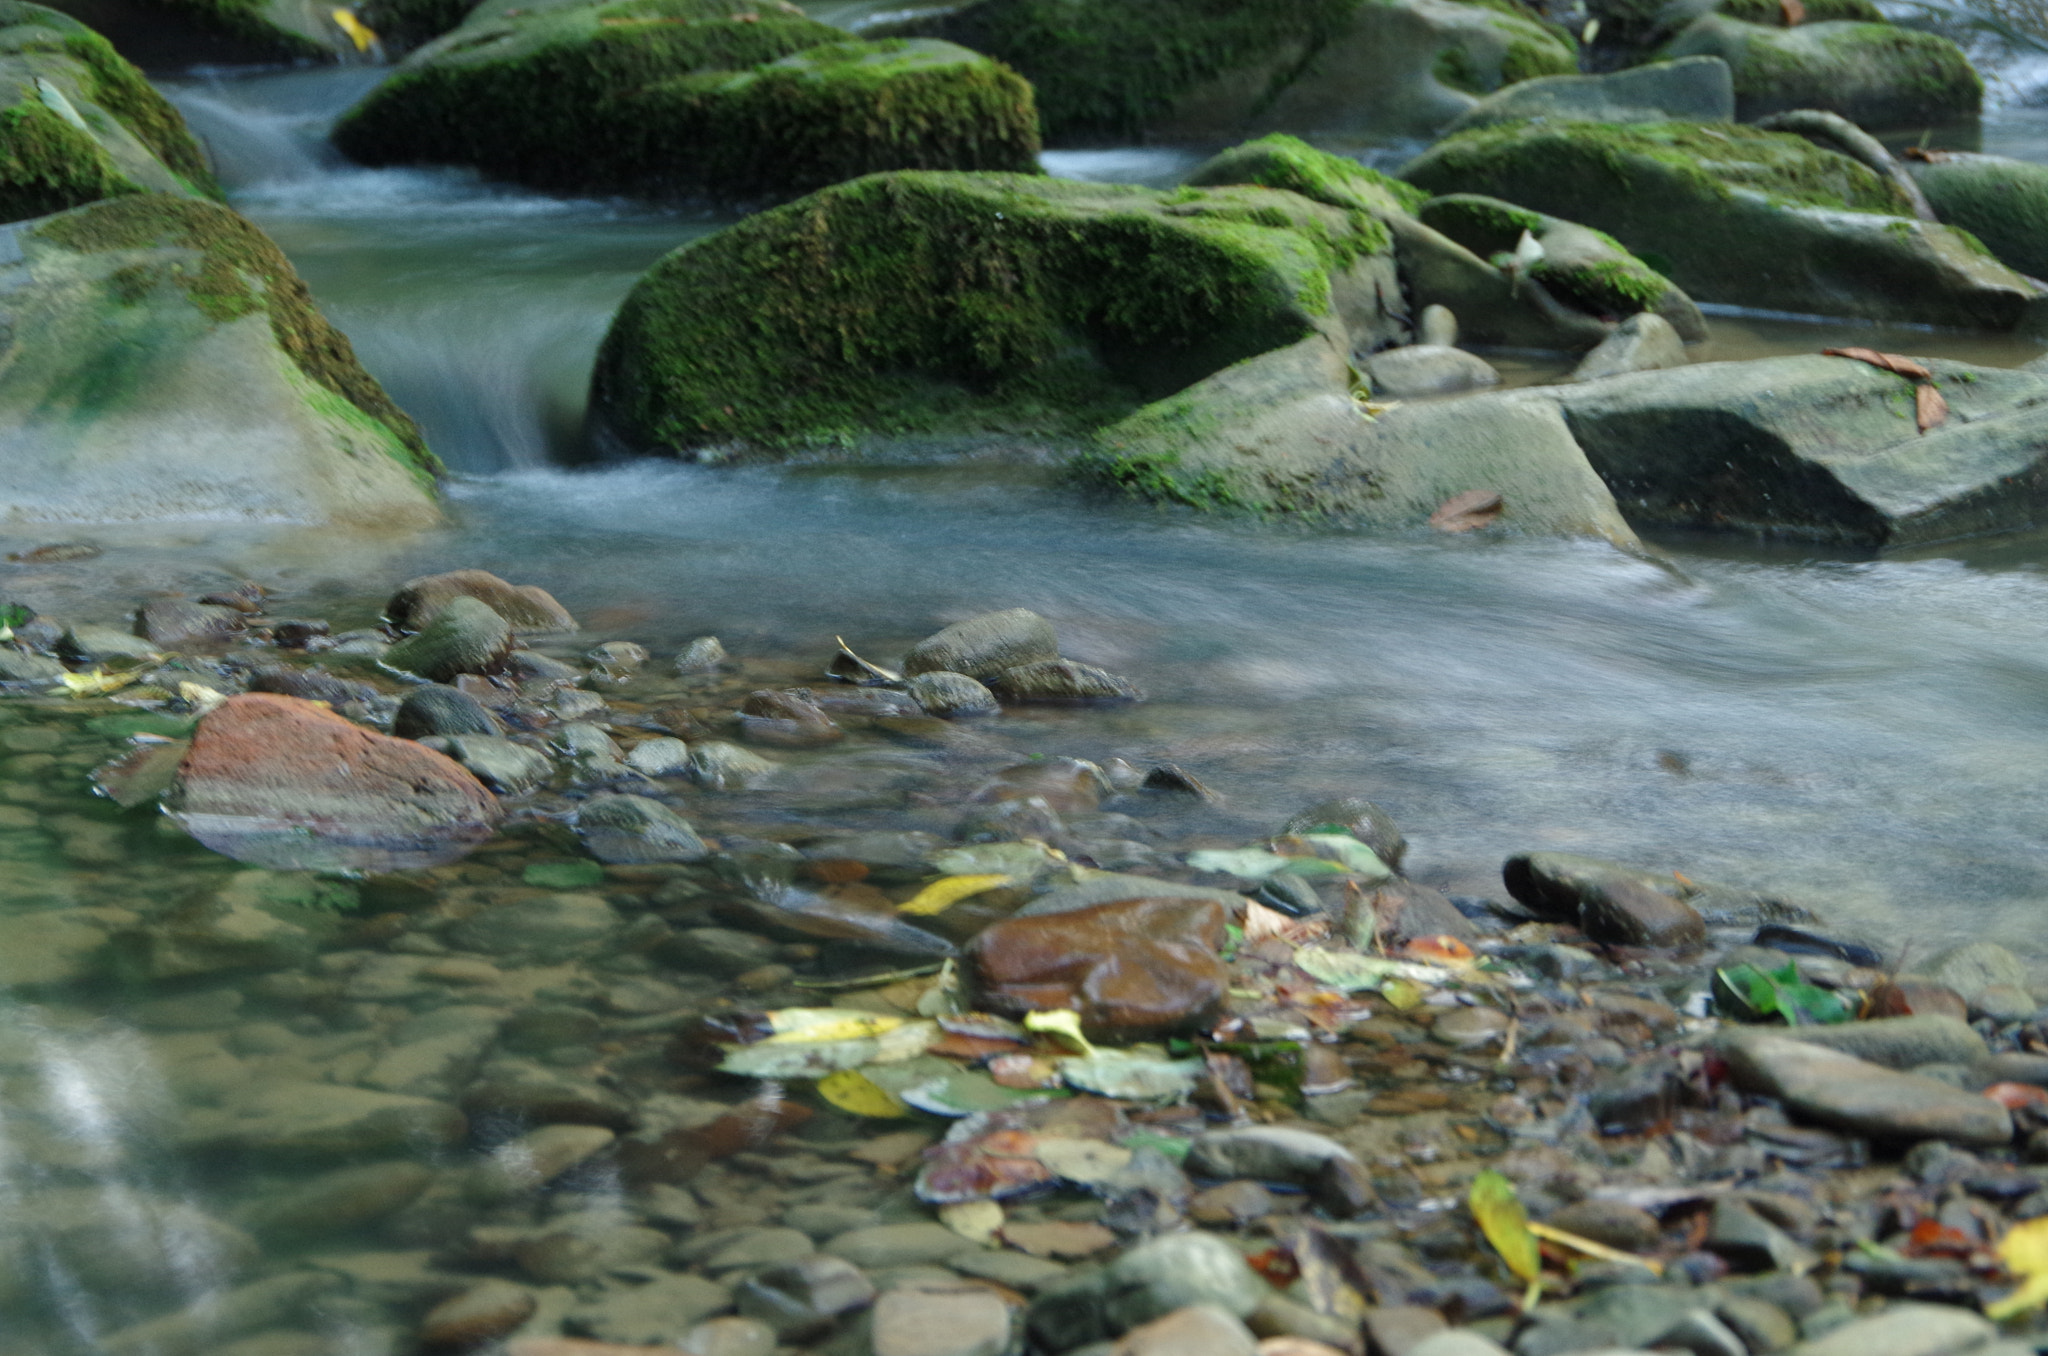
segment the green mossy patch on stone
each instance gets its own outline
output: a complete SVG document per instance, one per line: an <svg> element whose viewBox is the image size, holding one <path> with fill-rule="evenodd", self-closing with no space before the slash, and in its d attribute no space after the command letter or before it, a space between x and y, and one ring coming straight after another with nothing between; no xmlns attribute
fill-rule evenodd
<svg viewBox="0 0 2048 1356"><path fill-rule="evenodd" d="M37 238L73 252L90 253L172 246L195 250L200 256L196 270L173 272L192 305L218 325L261 311L266 312L274 338L303 375L379 424L405 451L408 469L428 484L441 468L412 421L360 365L347 338L317 310L304 284L276 245L251 223L224 206L165 194L137 193L111 199L56 218L34 229ZM137 286L155 280L137 278Z"/></svg>
<svg viewBox="0 0 2048 1356"><path fill-rule="evenodd" d="M96 34L81 32L64 38L62 50L85 66L91 75L84 92L144 143L169 169L201 195L221 200L223 195L198 144L178 110L153 87L136 67L118 55L110 44Z"/></svg>
<svg viewBox="0 0 2048 1356"><path fill-rule="evenodd" d="M48 215L121 194L137 193L140 188L124 175L90 134L78 130L39 101L27 101L0 111L0 221L17 221Z"/></svg>
<svg viewBox="0 0 2048 1356"><path fill-rule="evenodd" d="M686 144L695 128L647 127L633 97L652 86L696 73L740 71L847 37L843 31L807 19L791 7L726 0L624 0L615 4L565 7L526 14L478 16L415 53L336 125L332 138L343 153L365 164L436 163L471 165L495 176L561 191L604 191L632 187L646 176L639 158L650 139Z"/></svg>
<svg viewBox="0 0 2048 1356"><path fill-rule="evenodd" d="M1048 137L1087 132L1131 136L1171 109L1181 96L1210 79L1283 55L1293 56L1296 69L1306 67L1320 50L1345 30L1362 0L1117 0L1111 4L1074 0L1001 0L970 5L945 16L907 26L910 30L988 53L1015 66L1033 84Z"/></svg>
<svg viewBox="0 0 2048 1356"><path fill-rule="evenodd" d="M1777 203L1908 216L1911 210L1899 191L1862 164L1788 133L1767 132L1736 124L1674 123L1624 125L1519 121L1478 128L1447 137L1402 170L1404 180L1436 193L1475 192L1515 202L1549 199L1583 202L1662 192L1656 178L1706 199L1727 199L1736 188L1756 190ZM1523 186L1553 185L1554 191Z"/></svg>
<svg viewBox="0 0 2048 1356"><path fill-rule="evenodd" d="M1656 308L1670 289L1669 281L1604 232L1580 227L1614 253L1606 258L1573 258L1563 261L1547 253L1528 272L1561 301L1590 314L1620 318ZM1541 238L1553 222L1542 214L1479 195L1455 194L1434 198L1421 212L1422 221L1485 259L1514 252L1524 231Z"/></svg>
<svg viewBox="0 0 2048 1356"><path fill-rule="evenodd" d="M1984 84L1961 49L1949 38L1878 22L1812 22L1788 29L1711 15L1691 25L1662 50L1666 57L1709 55L1727 60L1733 76L1738 116L1747 120L1803 107L1833 111L1867 127L1913 127L1976 114L1981 106Z"/></svg>
<svg viewBox="0 0 2048 1356"><path fill-rule="evenodd" d="M1030 85L1009 68L955 45L927 40L893 39L880 42L847 42L812 48L747 72L707 74L654 85L632 100L652 138L642 162L674 164L680 177L726 195L804 191L882 171L904 169L1036 171L1039 147L1037 114Z"/></svg>
<svg viewBox="0 0 2048 1356"><path fill-rule="evenodd" d="M1272 134L1219 153L1185 181L1190 186L1249 184L1287 191L1328 205L1380 214L1390 211L1413 212L1431 196L1426 191L1341 156L1321 151L1288 134Z"/></svg>
<svg viewBox="0 0 2048 1356"><path fill-rule="evenodd" d="M1386 231L1369 216L1251 187L1175 194L1017 175L904 172L866 177L756 216L665 257L629 294L601 348L593 383L593 413L610 433L635 449L693 456L844 445L870 434L1010 433L1057 440L1077 437L1235 361L1297 340L1332 321L1331 274L1384 247Z"/></svg>

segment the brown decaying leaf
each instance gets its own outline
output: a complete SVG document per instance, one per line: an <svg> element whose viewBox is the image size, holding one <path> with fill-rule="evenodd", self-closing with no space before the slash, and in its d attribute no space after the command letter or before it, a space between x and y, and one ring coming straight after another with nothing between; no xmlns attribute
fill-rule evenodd
<svg viewBox="0 0 2048 1356"><path fill-rule="evenodd" d="M1447 532L1464 532L1491 525L1504 511L1504 500L1498 492L1480 489L1463 492L1444 501L1430 516L1429 526Z"/></svg>
<svg viewBox="0 0 2048 1356"><path fill-rule="evenodd" d="M1924 433L1941 424L1947 419L1949 411L1946 400L1939 390L1931 384L1922 384L1916 388L1916 421L1919 432Z"/></svg>
<svg viewBox="0 0 2048 1356"><path fill-rule="evenodd" d="M1922 364L1901 355L1886 353L1864 347L1824 348L1823 356L1835 356L1863 362L1878 368L1917 380L1928 379L1933 373Z"/></svg>
<svg viewBox="0 0 2048 1356"><path fill-rule="evenodd" d="M1779 0L1780 14L1784 28L1796 27L1806 20L1806 10L1800 0Z"/></svg>

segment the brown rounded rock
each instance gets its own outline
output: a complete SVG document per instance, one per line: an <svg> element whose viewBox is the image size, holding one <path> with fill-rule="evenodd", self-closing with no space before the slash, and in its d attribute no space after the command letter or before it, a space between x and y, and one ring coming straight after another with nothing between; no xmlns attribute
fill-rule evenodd
<svg viewBox="0 0 2048 1356"><path fill-rule="evenodd" d="M385 616L400 629L414 631L422 629L456 597L468 597L484 603L506 620L516 633L568 632L578 630L577 620L548 593L535 586L516 586L485 570L461 570L412 579L401 585L385 606Z"/></svg>
<svg viewBox="0 0 2048 1356"><path fill-rule="evenodd" d="M460 855L489 836L502 814L498 801L472 774L437 751L368 730L306 700L267 694L235 695L201 720L177 774L173 812L192 836L216 851L269 868L387 871L436 865Z"/></svg>
<svg viewBox="0 0 2048 1356"><path fill-rule="evenodd" d="M514 1331L534 1313L538 1301L529 1289L501 1279L489 1279L441 1303L427 1314L420 1329L421 1344L430 1348L461 1349L495 1339Z"/></svg>
<svg viewBox="0 0 2048 1356"><path fill-rule="evenodd" d="M1142 1039L1208 1026L1223 1008L1229 975L1218 954L1225 940L1225 912L1214 900L1150 897L1038 916L1007 919L984 930L970 947L979 1001L988 1011L1012 1015L1051 1009L1075 1009L1092 1039Z"/></svg>

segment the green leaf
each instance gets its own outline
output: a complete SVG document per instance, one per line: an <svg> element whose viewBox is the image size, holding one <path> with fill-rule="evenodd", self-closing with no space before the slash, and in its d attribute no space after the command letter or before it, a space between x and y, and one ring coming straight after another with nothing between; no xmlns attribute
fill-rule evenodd
<svg viewBox="0 0 2048 1356"><path fill-rule="evenodd" d="M1534 1287L1541 1278L1541 1260L1538 1241L1529 1228L1526 1213L1511 1182L1500 1173L1489 1169L1475 1176L1468 1197L1468 1205L1487 1239L1515 1276Z"/></svg>

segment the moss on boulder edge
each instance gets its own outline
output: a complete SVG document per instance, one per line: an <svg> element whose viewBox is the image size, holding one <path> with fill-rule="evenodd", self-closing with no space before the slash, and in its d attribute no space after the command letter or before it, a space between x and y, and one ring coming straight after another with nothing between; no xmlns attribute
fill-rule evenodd
<svg viewBox="0 0 2048 1356"><path fill-rule="evenodd" d="M1662 50L1662 57L1715 56L1727 61L1733 74L1738 118L1748 121L1786 110L1810 108L1835 112L1860 125L1878 128L1917 128L1977 115L1982 103L1983 82L1957 44L1944 37L1883 23L1817 22L1786 29L1709 14L1688 27Z"/></svg>
<svg viewBox="0 0 2048 1356"><path fill-rule="evenodd" d="M629 294L598 354L591 407L600 427L629 448L685 456L756 455L854 442L870 434L1010 434L1070 440L1233 362L1320 332L1371 349L1397 332L1399 296L1386 229L1370 215L1255 187L1163 192L1014 175L907 172L868 176L756 216L668 255Z"/></svg>
<svg viewBox="0 0 2048 1356"><path fill-rule="evenodd" d="M1233 137L1269 131L1426 133L1452 119L1480 95L1521 79L1576 71L1576 46L1571 35L1514 0L1110 0L1081 5L1066 0L976 0L955 10L880 30L943 38L1011 63L1034 83L1048 137L1155 134L1195 137Z"/></svg>
<svg viewBox="0 0 2048 1356"><path fill-rule="evenodd" d="M1651 124L1615 126L1521 122L1495 125L1449 136L1404 168L1401 177L1435 193L1478 193L1604 231L1701 301L1992 330L2036 329L2042 322L2044 287L1999 264L1972 237L1912 218L1902 193L1862 164L1797 136L1728 124Z"/></svg>
<svg viewBox="0 0 2048 1356"><path fill-rule="evenodd" d="M995 61L947 44L908 41L856 42L777 0L618 0L614 3L562 3L518 9L486 5L453 31L415 52L335 126L334 142L344 153L365 164L438 163L473 166L491 175L557 191L629 192L654 196L787 194L885 168L1033 169L1037 152L1036 112L1028 84Z"/></svg>
<svg viewBox="0 0 2048 1356"><path fill-rule="evenodd" d="M191 66L361 59L352 38L331 17L336 5L329 0L131 0L112 6L97 0L54 0L52 7L72 14L100 28L124 57L150 69L183 69Z"/></svg>
<svg viewBox="0 0 2048 1356"><path fill-rule="evenodd" d="M126 285L137 292L166 280L181 288L192 306L218 325L258 312L265 313L275 342L308 381L336 396L383 429L395 445L394 454L410 474L429 487L441 468L414 424L356 359L350 341L319 312L304 284L278 247L249 221L224 206L158 194L140 194L113 199L83 210L59 215L30 229L30 237L82 255L170 248L197 252L197 268L171 269L165 278L136 274Z"/></svg>
<svg viewBox="0 0 2048 1356"><path fill-rule="evenodd" d="M1970 232L2003 262L2033 278L2048 278L2048 166L1990 155L1939 153L1927 159L1902 161L1942 222Z"/></svg>
<svg viewBox="0 0 2048 1356"><path fill-rule="evenodd" d="M177 111L96 33L58 11L12 0L0 0L0 220L19 220L61 211L118 194L158 190L216 197L220 194L202 153Z"/></svg>

